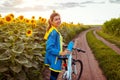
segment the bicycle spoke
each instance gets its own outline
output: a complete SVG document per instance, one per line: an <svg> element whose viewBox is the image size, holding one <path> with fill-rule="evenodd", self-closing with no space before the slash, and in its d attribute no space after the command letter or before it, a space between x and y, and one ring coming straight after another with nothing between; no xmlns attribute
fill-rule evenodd
<svg viewBox="0 0 120 80"><path fill-rule="evenodd" d="M83 66L82 62L79 60L75 60L74 64L72 66L73 73L72 74L72 80L79 80L81 76L82 72Z"/></svg>

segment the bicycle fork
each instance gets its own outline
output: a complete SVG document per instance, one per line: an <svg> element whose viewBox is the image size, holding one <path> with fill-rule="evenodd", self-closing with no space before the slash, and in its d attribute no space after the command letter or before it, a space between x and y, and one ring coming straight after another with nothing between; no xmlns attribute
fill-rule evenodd
<svg viewBox="0 0 120 80"><path fill-rule="evenodd" d="M75 64L73 64L74 68L72 69L73 71L72 72L77 75L77 69Z"/></svg>

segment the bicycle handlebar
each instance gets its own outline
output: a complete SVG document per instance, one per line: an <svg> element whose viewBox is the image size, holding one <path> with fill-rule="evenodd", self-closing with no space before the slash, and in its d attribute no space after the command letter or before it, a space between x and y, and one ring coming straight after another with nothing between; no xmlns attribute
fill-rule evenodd
<svg viewBox="0 0 120 80"><path fill-rule="evenodd" d="M78 50L76 51L81 52L85 53L85 51L79 48L72 48L74 50ZM65 45L62 47L66 48L69 46Z"/></svg>
<svg viewBox="0 0 120 80"><path fill-rule="evenodd" d="M78 50L76 51L81 52L85 53L85 51L79 48L73 48L73 50Z"/></svg>

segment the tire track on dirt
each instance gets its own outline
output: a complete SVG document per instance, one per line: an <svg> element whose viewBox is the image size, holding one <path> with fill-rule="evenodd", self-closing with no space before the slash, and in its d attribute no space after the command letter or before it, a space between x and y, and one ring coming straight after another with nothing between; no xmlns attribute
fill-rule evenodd
<svg viewBox="0 0 120 80"><path fill-rule="evenodd" d="M93 32L97 39L101 40L101 41L112 49L117 53L120 54L120 48L119 48L114 44L113 44L101 37L96 33L96 30L99 30L97 28L93 31L95 32Z"/></svg>

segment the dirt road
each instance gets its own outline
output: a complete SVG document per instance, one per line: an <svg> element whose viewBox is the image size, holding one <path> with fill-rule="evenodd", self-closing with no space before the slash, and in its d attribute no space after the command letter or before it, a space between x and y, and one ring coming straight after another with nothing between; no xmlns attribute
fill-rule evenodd
<svg viewBox="0 0 120 80"><path fill-rule="evenodd" d="M84 66L83 71L83 72L80 80L106 80L106 79L101 70L99 67L98 63L94 57L94 54L93 56L92 52L89 47L86 40L86 33L90 30L86 30L88 31L85 31L80 34L79 35L76 39L76 42L77 46L76 44L77 47L82 49L86 51L86 53L84 54L82 53L78 55L79 57L79 59L81 59L83 63L83 68Z"/></svg>

